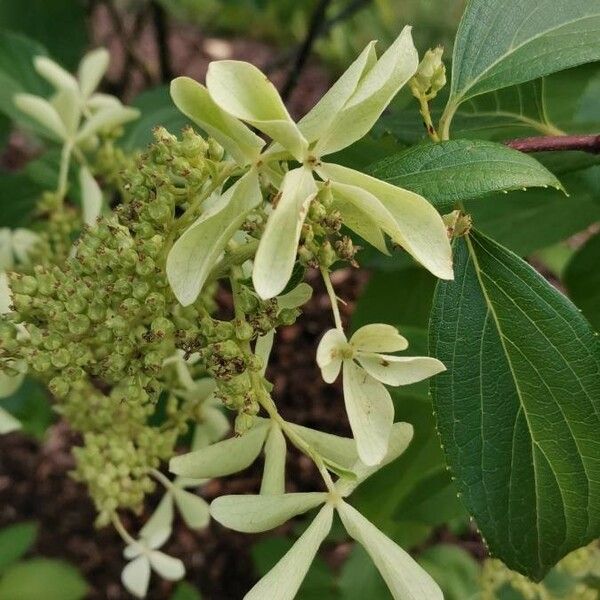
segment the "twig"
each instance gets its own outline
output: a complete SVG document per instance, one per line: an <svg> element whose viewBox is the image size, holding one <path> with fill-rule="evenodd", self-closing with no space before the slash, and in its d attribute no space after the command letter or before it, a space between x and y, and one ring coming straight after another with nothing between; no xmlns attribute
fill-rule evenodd
<svg viewBox="0 0 600 600"><path fill-rule="evenodd" d="M168 39L168 18L165 10L161 4L156 1L152 1L150 5L156 36L156 40L159 58L160 74L160 78L161 82L168 82L172 77L172 73L170 63L170 55Z"/></svg>
<svg viewBox="0 0 600 600"><path fill-rule="evenodd" d="M329 33L333 27L354 15L355 13L364 8L372 2L372 0L352 0L345 8L329 19L324 21L323 25L319 29L316 36L316 40ZM293 57L298 55L298 48L293 48L278 56L264 67L264 72L268 74L282 67L290 61Z"/></svg>
<svg viewBox="0 0 600 600"><path fill-rule="evenodd" d="M600 135L566 135L562 136L546 136L525 138L506 141L505 145L525 153L530 153L548 151L582 151L595 154L600 154Z"/></svg>
<svg viewBox="0 0 600 600"><path fill-rule="evenodd" d="M319 0L311 17L306 37L300 46L284 87L281 94L283 100L287 101L296 85L301 74L311 53L313 45L317 38L324 24L325 16L328 8L332 0Z"/></svg>

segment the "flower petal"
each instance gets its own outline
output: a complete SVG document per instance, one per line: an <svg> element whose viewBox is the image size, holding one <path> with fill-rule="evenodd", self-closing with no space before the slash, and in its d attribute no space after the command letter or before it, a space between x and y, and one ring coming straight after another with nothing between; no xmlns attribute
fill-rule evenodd
<svg viewBox="0 0 600 600"><path fill-rule="evenodd" d="M96 180L86 166L81 166L79 173L79 178L81 193L83 220L88 226L94 226L101 212L103 199L101 190Z"/></svg>
<svg viewBox="0 0 600 600"><path fill-rule="evenodd" d="M43 56L38 56L34 58L34 67L37 72L57 90L70 90L79 93L79 86L77 81L74 76L54 61L47 57Z"/></svg>
<svg viewBox="0 0 600 600"><path fill-rule="evenodd" d="M243 436L228 439L190 453L172 458L170 462L170 472L180 476L204 479L223 476L238 472L248 467L258 456L265 440L268 430L267 422L261 422Z"/></svg>
<svg viewBox="0 0 600 600"><path fill-rule="evenodd" d="M259 69L247 62L230 60L214 61L209 66L206 78L207 87L211 97L221 108L236 118L246 121L278 142L300 162L304 160L308 144L291 118L275 87Z"/></svg>
<svg viewBox="0 0 600 600"><path fill-rule="evenodd" d="M342 364L342 359L340 354L340 350L347 345L347 340L343 332L337 329L330 329L324 335L321 340L317 349L316 357L316 361L321 370L324 381L331 383L336 379L339 374Z"/></svg>
<svg viewBox="0 0 600 600"><path fill-rule="evenodd" d="M222 496L214 500L211 504L210 510L213 518L224 526L239 532L254 533L270 530L284 523L293 517L303 513L324 503L327 499L327 493L321 492L313 492L309 493L298 493L275 495L232 495Z"/></svg>
<svg viewBox="0 0 600 600"><path fill-rule="evenodd" d="M277 297L277 304L279 309L292 309L297 308L303 305L311 299L313 292L313 288L308 284L303 282L287 293Z"/></svg>
<svg viewBox="0 0 600 600"><path fill-rule="evenodd" d="M82 142L102 130L116 127L139 117L140 111L134 108L124 106L109 106L100 109L95 113L86 121L77 134L76 139L77 142Z"/></svg>
<svg viewBox="0 0 600 600"><path fill-rule="evenodd" d="M350 468L355 464L358 459L358 455L356 447L356 443L354 439L339 436L305 427L292 423L287 424L293 430L317 452L326 459L345 468Z"/></svg>
<svg viewBox="0 0 600 600"><path fill-rule="evenodd" d="M378 465L368 466L359 460L352 466L351 470L356 476L352 479L342 477L336 482L335 486L338 492L344 497L348 496L363 482L372 475L397 458L404 452L410 443L413 437L414 431L413 427L408 423L398 422L393 425L389 440L388 450L383 460Z"/></svg>
<svg viewBox="0 0 600 600"><path fill-rule="evenodd" d="M208 525L210 518L209 504L203 498L191 492L181 489L176 486L173 492L174 500L183 519L187 526L192 529L202 529Z"/></svg>
<svg viewBox="0 0 600 600"><path fill-rule="evenodd" d="M188 77L178 77L171 82L170 92L173 100L178 109L218 142L234 159L241 166L251 163L256 160L265 142L255 134L244 124L221 109L211 98L206 88L199 83Z"/></svg>
<svg viewBox="0 0 600 600"><path fill-rule="evenodd" d="M332 526L333 508L327 503L321 510L311 524L283 557L245 596L243 600L293 600L297 593L314 559L321 544L328 534Z"/></svg>
<svg viewBox="0 0 600 600"><path fill-rule="evenodd" d="M182 561L176 558L159 551L153 551L148 554L148 558L152 569L164 579L171 581L175 581L181 579L185 576L185 568Z"/></svg>
<svg viewBox="0 0 600 600"><path fill-rule="evenodd" d="M446 228L441 217L434 207L425 199L417 194L392 185L351 169L337 165L323 163L318 170L319 175L324 178L362 188L376 197L394 217L397 227L394 239L419 262L440 279L453 279L451 250Z"/></svg>
<svg viewBox="0 0 600 600"><path fill-rule="evenodd" d="M147 556L141 555L126 565L123 570L121 575L121 579L124 586L130 593L138 598L144 598L147 592L150 578L150 563Z"/></svg>
<svg viewBox="0 0 600 600"><path fill-rule="evenodd" d="M256 341L254 352L257 357L262 361L261 375L265 375L268 364L269 357L273 346L275 333L275 329L272 329L264 335L258 337Z"/></svg>
<svg viewBox="0 0 600 600"><path fill-rule="evenodd" d="M357 359L360 364L372 377L385 384L393 386L407 385L424 380L446 370L445 366L437 359L426 357L401 357L382 354L358 352Z"/></svg>
<svg viewBox="0 0 600 600"><path fill-rule="evenodd" d="M310 144L318 139L329 127L337 115L355 91L360 81L376 62L375 42L370 42L359 56L320 100L298 124L299 129Z"/></svg>
<svg viewBox="0 0 600 600"><path fill-rule="evenodd" d="M405 27L396 40L362 79L353 95L338 113L325 134L320 137L315 149L318 156L323 156L345 148L363 137L370 130L399 90L416 72L419 61L418 54L412 40L411 27Z"/></svg>
<svg viewBox="0 0 600 600"><path fill-rule="evenodd" d="M394 542L379 530L355 509L343 501L338 507L339 514L344 525L349 534L365 548L385 581L392 595L395 600L443 600L443 595L439 587L427 572L407 553Z"/></svg>
<svg viewBox="0 0 600 600"><path fill-rule="evenodd" d="M374 379L352 361L344 361L343 370L343 385L345 405L352 431L357 444L357 448L360 459L367 465L377 465L382 461L386 454L394 416L394 407L390 394L383 385Z"/></svg>
<svg viewBox="0 0 600 600"><path fill-rule="evenodd" d="M55 108L45 99L34 95L23 93L14 95L14 102L18 109L30 117L55 136L62 140L66 140L68 136L66 127Z"/></svg>
<svg viewBox="0 0 600 600"><path fill-rule="evenodd" d="M140 531L140 537L147 539L154 539L162 532L171 532L174 515L173 498L171 493L166 492L152 515Z"/></svg>
<svg viewBox="0 0 600 600"><path fill-rule="evenodd" d="M98 48L84 55L79 65L78 72L79 88L84 99L87 99L97 88L108 67L110 58L109 52L104 48Z"/></svg>
<svg viewBox="0 0 600 600"><path fill-rule="evenodd" d="M260 492L261 495L281 495L285 494L285 467L287 451L286 441L280 427L276 423L272 423L264 448L265 460Z"/></svg>
<svg viewBox="0 0 600 600"><path fill-rule="evenodd" d="M249 212L255 208L262 200L257 174L255 170L251 170L224 193L213 207L201 216L183 234L173 246L168 256L166 268L169 282L178 300L184 307L195 302L210 272L234 234L241 226Z"/></svg>
<svg viewBox="0 0 600 600"><path fill-rule="evenodd" d="M409 344L407 340L398 331L395 327L387 324L368 324L358 329L351 337L350 342L357 350L368 352L392 352L401 351L407 349Z"/></svg>
<svg viewBox="0 0 600 600"><path fill-rule="evenodd" d="M300 167L286 173L280 192L281 196L276 207L269 218L254 261L253 278L254 287L261 298L269 299L281 293L290 279L295 261L302 228L310 203L318 191L310 169Z"/></svg>
<svg viewBox="0 0 600 600"><path fill-rule="evenodd" d="M4 435L13 431L15 431L21 428L21 423L7 411L0 407L0 434Z"/></svg>
<svg viewBox="0 0 600 600"><path fill-rule="evenodd" d="M73 137L78 129L81 119L82 112L80 100L78 92L68 89L62 89L53 96L50 101L52 105L59 115L68 133L69 137Z"/></svg>
<svg viewBox="0 0 600 600"><path fill-rule="evenodd" d="M0 269L0 315L11 312L10 307L12 304L12 294L6 272ZM7 255L10 258L5 258L5 262L12 261L12 251L9 247ZM13 265L5 265L9 267Z"/></svg>

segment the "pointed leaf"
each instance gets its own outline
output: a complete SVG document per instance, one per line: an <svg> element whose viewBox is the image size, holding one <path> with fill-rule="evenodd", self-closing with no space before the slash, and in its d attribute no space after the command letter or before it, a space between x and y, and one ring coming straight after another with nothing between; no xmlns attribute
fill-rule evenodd
<svg viewBox="0 0 600 600"><path fill-rule="evenodd" d="M476 520L491 551L513 569L539 580L562 556L600 536L600 464L597 460L597 435L600 425L600 364L597 338L584 318L570 302L520 258L477 231L456 241L457 283L437 285L430 334L431 353L448 365L449 370L432 380L432 397L443 446L463 502Z"/></svg>
<svg viewBox="0 0 600 600"><path fill-rule="evenodd" d="M221 496L213 501L210 508L212 517L224 526L237 531L248 533L255 533L270 530L284 523L293 517L303 513L324 503L328 497L326 493L297 493L277 495L237 495Z"/></svg>
<svg viewBox="0 0 600 600"><path fill-rule="evenodd" d="M442 591L428 573L407 553L366 519L355 509L343 501L337 508L347 532L364 547L380 572L395 600L443 600Z"/></svg>
<svg viewBox="0 0 600 600"><path fill-rule="evenodd" d="M293 600L297 593L315 557L320 546L330 531L332 524L333 510L330 505L325 505L314 520L292 547L267 575L262 578L245 596L243 600Z"/></svg>
<svg viewBox="0 0 600 600"><path fill-rule="evenodd" d="M341 111L337 113L327 132L320 137L315 149L317 156L323 156L345 148L363 137L372 127L399 90L416 72L419 61L418 55L412 40L411 27L406 26L396 40L361 80L356 91Z"/></svg>
<svg viewBox="0 0 600 600"><path fill-rule="evenodd" d="M396 328L391 325L377 323L373 323L359 328L352 336L350 341L353 347L360 351L369 352L393 352L406 350L409 344L405 337L400 334Z"/></svg>
<svg viewBox="0 0 600 600"><path fill-rule="evenodd" d="M178 77L171 82L171 96L178 109L218 142L234 159L240 165L246 165L256 160L265 142L251 131L247 126L224 111L212 100L206 88L197 82L187 77Z"/></svg>
<svg viewBox="0 0 600 600"><path fill-rule="evenodd" d="M422 197L412 192L391 185L348 168L337 165L323 163L317 171L321 177L365 189L379 200L395 218L397 227L394 239L418 261L440 279L453 279L450 246L446 228L440 216L433 206Z"/></svg>
<svg viewBox="0 0 600 600"><path fill-rule="evenodd" d="M101 213L103 199L101 190L96 180L92 175L86 166L81 166L79 174L79 178L81 193L83 219L84 223L91 227L95 225L97 220Z"/></svg>
<svg viewBox="0 0 600 600"><path fill-rule="evenodd" d="M277 424L273 423L270 428L266 441L264 450L265 456L265 462L260 493L262 495L281 495L285 494L285 469L287 450L286 441L281 429Z"/></svg>
<svg viewBox="0 0 600 600"><path fill-rule="evenodd" d="M394 407L389 393L384 386L359 367L352 361L345 361L343 368L343 380L344 398L346 409L361 461L368 465L375 465L380 463L386 454L394 416Z"/></svg>
<svg viewBox="0 0 600 600"><path fill-rule="evenodd" d="M221 108L236 118L246 121L278 142L298 160L302 162L309 145L289 115L279 94L271 82L259 69L247 62L228 60L212 62L209 66L206 78L207 87L211 97Z"/></svg>
<svg viewBox="0 0 600 600"><path fill-rule="evenodd" d="M310 203L318 191L311 172L302 166L287 173L284 179L280 192L281 196L273 212L269 218L255 258L253 273L253 283L258 294L264 299L268 299L278 295L283 291L291 276L296 257L302 226L306 217Z"/></svg>
<svg viewBox="0 0 600 600"><path fill-rule="evenodd" d="M173 246L168 256L166 269L169 282L178 300L185 307L195 302L210 272L236 231L240 228L249 212L259 205L262 199L256 171L251 170L224 193L216 204L199 217L196 222L189 227Z"/></svg>
<svg viewBox="0 0 600 600"><path fill-rule="evenodd" d="M80 90L84 99L88 98L95 91L107 70L109 64L110 56L108 52L105 48L97 48L84 56L80 63L78 70L78 77Z"/></svg>
<svg viewBox="0 0 600 600"><path fill-rule="evenodd" d="M204 479L223 476L238 472L248 467L258 456L265 440L268 430L267 423L262 422L241 437L231 438L193 452L180 456L172 458L170 462L170 472L180 476Z"/></svg>
<svg viewBox="0 0 600 600"><path fill-rule="evenodd" d="M138 598L144 598L147 592L150 579L150 564L148 559L145 555L141 555L126 565L122 572L121 577L122 583L129 592Z"/></svg>

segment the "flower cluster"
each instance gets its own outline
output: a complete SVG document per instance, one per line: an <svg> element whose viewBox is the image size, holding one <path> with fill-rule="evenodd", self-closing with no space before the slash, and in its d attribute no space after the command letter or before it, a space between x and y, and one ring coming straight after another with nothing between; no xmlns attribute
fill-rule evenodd
<svg viewBox="0 0 600 600"><path fill-rule="evenodd" d="M58 410L83 435L84 445L76 450L76 477L87 484L99 512L98 525L113 523L127 544L122 582L135 596L145 596L152 570L171 581L184 576L183 564L159 550L170 534L175 507L190 528L205 527L210 517L238 531L264 531L317 507L318 515L286 556L245 597L293 599L337 512L349 535L366 548L396 599L443 597L437 585L417 563L352 507L347 498L365 479L401 454L413 438L410 424L394 422L394 406L385 385L405 385L431 377L445 368L433 358L397 356L409 343L394 327L376 323L346 336L329 272L341 260L356 266L356 245L343 228L387 254L388 237L439 278L453 278L447 227L437 211L422 197L324 159L365 136L401 87L414 77L420 62L407 27L379 59L371 43L315 107L298 123L293 122L273 84L253 65L232 60L211 63L205 87L189 78L177 78L170 88L175 105L210 137L204 138L187 128L178 139L162 128L155 130L155 143L138 159L121 154L111 143L117 126L135 115L128 108L93 91L106 67L107 55L99 50L84 58L77 79L46 59L36 59L36 70L54 85L57 94L50 100L20 95L15 102L63 147L59 188L45 199L46 233L64 222L59 237L66 247L24 269L13 269L4 279L5 313L0 330L0 358L5 376L18 376L25 368L50 388ZM320 270L331 302L335 328L324 335L316 354L325 381L333 382L342 370L345 404L354 438L344 438L293 424L281 418L265 373L276 330L297 320L313 289L299 281L308 266ZM260 495L218 497L210 506L192 490L211 478L229 475L248 467L263 452L265 459ZM288 443L312 459L327 491L285 494L285 466ZM136 540L124 529L118 510L142 511L144 497L159 482L165 489L164 497ZM71 158L87 153L93 153L95 167L81 166L82 215L68 203L67 173ZM214 291L219 283L232 292L233 314L215 316ZM93 173L103 173L118 191L119 200L109 212ZM195 429L190 453L174 457L177 440L191 425ZM234 437L224 439L230 427L224 408L234 412ZM160 470L168 460L174 480ZM81 229L74 246L65 241ZM252 128L271 138L268 145Z"/></svg>

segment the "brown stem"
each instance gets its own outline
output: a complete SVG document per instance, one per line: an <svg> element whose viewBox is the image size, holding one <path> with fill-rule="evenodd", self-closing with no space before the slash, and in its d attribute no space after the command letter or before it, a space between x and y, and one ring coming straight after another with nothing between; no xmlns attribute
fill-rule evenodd
<svg viewBox="0 0 600 600"><path fill-rule="evenodd" d="M505 141L505 145L525 153L530 153L548 151L580 151L597 154L600 153L600 135L573 135L532 137Z"/></svg>

